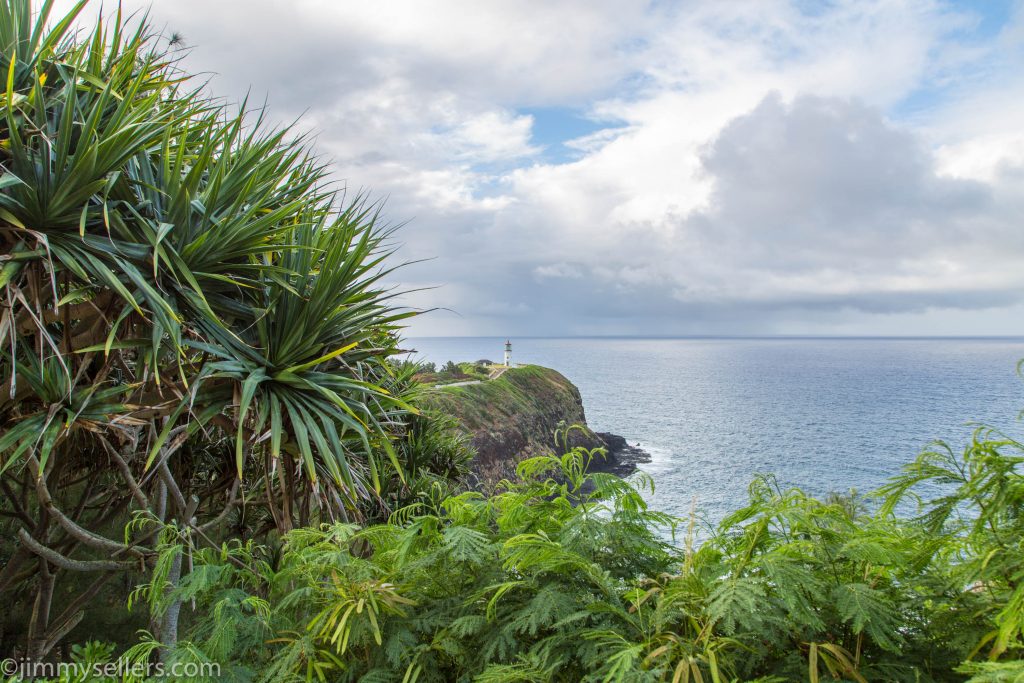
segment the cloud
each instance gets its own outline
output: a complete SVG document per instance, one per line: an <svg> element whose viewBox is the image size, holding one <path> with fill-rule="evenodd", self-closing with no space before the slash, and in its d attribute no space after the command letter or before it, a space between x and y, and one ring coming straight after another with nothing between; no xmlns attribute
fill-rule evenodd
<svg viewBox="0 0 1024 683"><path fill-rule="evenodd" d="M676 224L684 240L720 257L695 280L698 296L799 307L826 305L884 312L914 311L926 307L972 308L1002 305L1020 298L1024 282L1013 263L1024 255L1024 241L1016 227L1016 208L1003 198L1009 187L943 175L936 157L916 134L886 122L879 112L854 101L801 95L788 105L772 94L748 114L729 123L702 156L703 168L713 179L714 189L708 206Z"/></svg>
<svg viewBox="0 0 1024 683"><path fill-rule="evenodd" d="M1018 208L1005 197L1021 196L1019 178L999 184L947 176L921 136L886 120L879 110L855 100L801 95L788 103L778 94L770 94L749 112L730 121L698 154L697 184L708 187L702 202L689 210L654 212L645 219L627 208L637 197L620 191L584 192L563 182L549 183L551 173L566 173L581 184L589 177L583 169L541 168L523 172L518 190L528 186L532 202L515 204L502 211L490 242L501 242L506 252L527 261L531 248L536 259L549 261L532 269L534 280L544 284L535 314L549 325L567 308L576 312L574 332L590 331L588 316L604 317L626 327L643 325L646 333L691 333L711 329L726 331L777 331L801 319L819 320L823 310L883 314L917 314L934 309L980 309L1012 305L1022 297L1024 279L1016 265L1024 255L1024 239L1017 228ZM529 297L520 280L506 283ZM545 203L543 187L559 196ZM603 213L602 230L590 232Z"/></svg>
<svg viewBox="0 0 1024 683"><path fill-rule="evenodd" d="M938 176L934 157L912 133L886 124L879 112L853 101L801 95L790 106L771 94L750 113L729 123L701 159L705 170L715 181L710 208L694 216L687 224L702 242L716 241L743 263L796 271L809 269L887 267L914 254L931 254L946 244L970 240L972 228L964 223L992 209L991 193L983 183Z"/></svg>
<svg viewBox="0 0 1024 683"><path fill-rule="evenodd" d="M584 276L580 267L574 264L561 262L551 264L538 266L532 270L536 279L541 282L551 279L578 279Z"/></svg>
<svg viewBox="0 0 1024 683"><path fill-rule="evenodd" d="M432 259L403 270L397 287L428 288L404 299L411 305L444 309L415 321L414 334L634 334L948 330L969 320L987 332L1024 332L1011 315L1024 283L1017 271L1024 246L1018 225L1024 204L1024 75L1024 6L1015 5L1003 16L987 5L971 11L942 0L838 0L824 4L779 0L682 3L598 0L468 4L452 0L375 3L155 0L149 13L157 23L186 36L188 68L213 74L209 89L231 99L267 97L272 117L317 133L317 149L333 161L336 178L387 200L386 216L408 224L400 234L405 259ZM588 119L587 129L562 131L569 155L555 163L537 138L537 107ZM126 7L145 8L144 0L125 0Z"/></svg>

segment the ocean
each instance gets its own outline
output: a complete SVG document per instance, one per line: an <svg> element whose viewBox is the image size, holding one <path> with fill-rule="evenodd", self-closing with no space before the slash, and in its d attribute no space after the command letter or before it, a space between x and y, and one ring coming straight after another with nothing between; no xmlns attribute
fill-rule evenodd
<svg viewBox="0 0 1024 683"><path fill-rule="evenodd" d="M991 425L1016 438L1024 438L1018 415L1024 407L1024 382L1017 373L1017 362L1024 357L1024 338L514 338L512 362L537 364L557 369L580 388L589 425L595 430L617 433L651 453L652 461L641 468L653 478L656 491L647 497L654 508L686 518L694 504L700 517L713 524L747 500L747 486L757 473L773 473L784 487L797 486L815 495L876 489L933 441L943 439L959 452L969 440L977 422ZM404 347L416 349L415 357L441 364L447 361L502 360L504 338L408 338Z"/></svg>

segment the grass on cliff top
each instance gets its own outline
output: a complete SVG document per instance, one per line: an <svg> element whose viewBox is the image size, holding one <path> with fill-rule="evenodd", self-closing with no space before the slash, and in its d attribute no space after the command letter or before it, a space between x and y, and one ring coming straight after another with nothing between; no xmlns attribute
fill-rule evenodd
<svg viewBox="0 0 1024 683"><path fill-rule="evenodd" d="M494 369L501 366L494 364L487 364L476 362L463 362L457 364L451 362L436 369L431 363L426 370L417 373L416 380L425 385L436 386L453 383L476 380L481 381L487 380Z"/></svg>
<svg viewBox="0 0 1024 683"><path fill-rule="evenodd" d="M499 378L469 385L441 387L430 395L429 401L446 412L458 417L466 429L476 430L496 424L503 419L525 412L547 413L556 411L569 415L578 408L579 402L578 390L563 376L556 371L536 365L527 365L509 369Z"/></svg>

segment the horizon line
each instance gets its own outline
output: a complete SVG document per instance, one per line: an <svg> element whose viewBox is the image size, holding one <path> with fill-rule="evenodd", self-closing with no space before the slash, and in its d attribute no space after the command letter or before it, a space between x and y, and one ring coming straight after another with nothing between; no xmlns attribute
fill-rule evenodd
<svg viewBox="0 0 1024 683"><path fill-rule="evenodd" d="M980 340L984 339L1001 340L1024 340L1024 333L1016 334L972 335L819 335L808 334L754 335L729 335L719 334L697 335L518 335L410 335L404 339L498 339L503 338L516 339L606 339L667 340L714 339L759 340L790 339L827 340L831 339L840 340L858 339L897 340Z"/></svg>

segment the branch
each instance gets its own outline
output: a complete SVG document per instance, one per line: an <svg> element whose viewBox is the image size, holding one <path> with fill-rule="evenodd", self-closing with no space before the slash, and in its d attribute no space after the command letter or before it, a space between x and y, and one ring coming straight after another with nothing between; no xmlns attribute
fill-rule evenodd
<svg viewBox="0 0 1024 683"><path fill-rule="evenodd" d="M95 560L89 561L73 560L51 549L44 546L31 536L24 528L19 528L18 536L24 546L33 553L58 567L71 571L83 572L102 571L119 571L131 568L136 564L126 561L113 561Z"/></svg>
<svg viewBox="0 0 1024 683"><path fill-rule="evenodd" d="M36 481L37 495L40 503L53 517L61 528L71 537L84 544L104 551L116 553L127 552L140 557L144 556L144 551L111 540L93 533L78 525L64 514L53 502L44 477L35 456L31 455L28 459L29 468Z"/></svg>
<svg viewBox="0 0 1024 683"><path fill-rule="evenodd" d="M217 517L197 527L203 531L208 531L220 525L227 517L230 511L237 504L237 498L240 486L240 480L234 476L231 490L228 497L228 501L225 507Z"/></svg>
<svg viewBox="0 0 1024 683"><path fill-rule="evenodd" d="M158 467L158 473L161 479L166 485L170 494L179 510L182 515L186 514L188 506L185 500L184 496L173 477L166 463L166 458L163 458ZM189 522L189 519L184 519L185 524Z"/></svg>
<svg viewBox="0 0 1024 683"><path fill-rule="evenodd" d="M6 482L0 479L0 487L7 497L14 510L13 514L27 524L34 524L34 520L28 515L26 510L22 507L15 494Z"/></svg>
<svg viewBox="0 0 1024 683"><path fill-rule="evenodd" d="M101 436L99 440L108 454L114 461L120 471L127 482L133 497L145 511L149 509L149 500L135 479L127 462L105 438Z"/></svg>
<svg viewBox="0 0 1024 683"><path fill-rule="evenodd" d="M85 610L79 610L64 620L60 622L58 627L49 631L44 647L44 651L49 652L72 630L81 622L85 614Z"/></svg>

